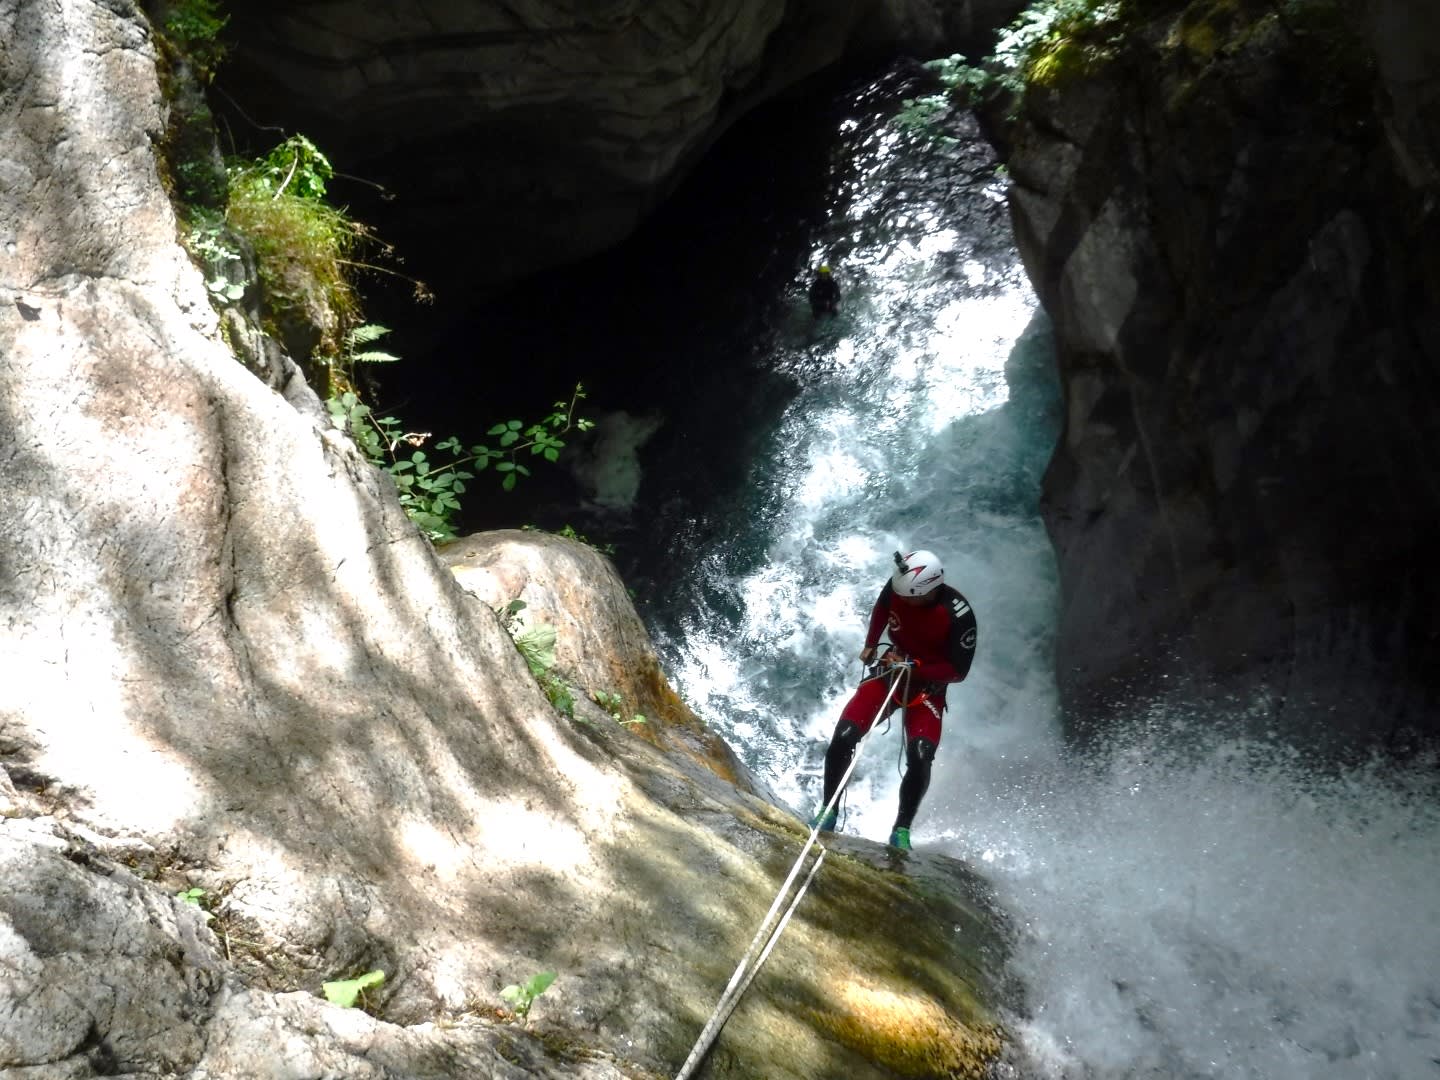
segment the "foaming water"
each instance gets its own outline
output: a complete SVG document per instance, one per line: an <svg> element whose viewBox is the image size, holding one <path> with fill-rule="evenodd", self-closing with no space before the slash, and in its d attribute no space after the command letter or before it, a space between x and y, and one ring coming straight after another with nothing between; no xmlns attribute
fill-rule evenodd
<svg viewBox="0 0 1440 1080"><path fill-rule="evenodd" d="M778 794L804 816L818 804L823 753L841 706L858 678L864 622L897 548L932 547L979 615L979 647L970 678L952 690L930 792L915 824L916 846L962 857L991 879L1018 927L1012 966L1026 993L1008 1022L1018 1047L1007 1074L1027 1080L1310 1080L1412 1080L1440 1076L1440 802L1433 765L1405 772L1375 765L1340 772L1320 770L1279 745L1225 735L1224 718L1157 711L1118 721L1126 733L1079 760L1060 746L1051 647L1058 598L1053 556L1038 516L1039 483L1061 426L1052 345L1011 243L989 155L975 134L942 153L897 135L886 123L895 88L866 90L837 134L834 208L810 258L834 263L846 292L841 318L815 325L798 284L772 359L795 389L755 452L744 497L719 507L648 518L680 573L667 585L654 632L676 686ZM871 737L848 790L841 830L881 841L888 835L898 797L899 728Z"/></svg>
<svg viewBox="0 0 1440 1080"><path fill-rule="evenodd" d="M1030 1059L1021 1075L1057 1078L1230 1077L1260 1080L1419 1078L1440 1075L1440 925L1435 902L1440 876L1440 798L1433 765L1400 770L1380 762L1339 773L1319 771L1277 743L1216 737L1178 752L1153 739L1154 724L1137 725L1137 732L1099 752L1084 766L1054 764L1016 783L974 767L969 791L950 790L934 809L945 822L936 845L982 868L1020 924L1013 969L1027 986L1028 1003L1011 1022Z"/></svg>
<svg viewBox="0 0 1440 1080"><path fill-rule="evenodd" d="M675 553L697 567L674 593L656 635L675 680L695 708L739 748L796 808L818 799L821 758L841 706L857 681L865 620L897 550L927 545L946 557L949 576L981 611L992 612L991 632L1016 667L981 662L964 691L973 708L997 714L1037 699L1041 726L1053 723L1053 691L1048 685L1048 630L1053 602L1053 561L1035 510L1038 483L1055 429L1056 398L1049 331L1004 230L1004 206L996 201L994 159L976 131L937 162L915 136L900 136L885 119L897 102L893 96L840 125L847 153L835 180L841 196L830 222L814 242L810 262L832 262L845 294L840 318L816 323L797 284L772 363L796 388L751 467L750 497L723 520L674 531L686 540ZM897 776L877 756L857 769L849 799L855 826L893 795ZM996 584L1027 579L1024 589L999 591ZM887 836L889 826L863 821L864 828ZM914 166L919 156L942 178ZM938 223L969 220L969 230Z"/></svg>

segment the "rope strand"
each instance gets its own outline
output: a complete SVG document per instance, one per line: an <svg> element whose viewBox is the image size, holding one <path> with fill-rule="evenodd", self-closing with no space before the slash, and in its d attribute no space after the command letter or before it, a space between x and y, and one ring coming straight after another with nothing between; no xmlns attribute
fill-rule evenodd
<svg viewBox="0 0 1440 1080"><path fill-rule="evenodd" d="M675 1080L688 1080L770 953L824 860L828 849L818 843L819 825L827 814L837 805L860 758L860 752L875 724L888 710L898 687L909 685L909 665L897 671L894 667L886 673L891 679L887 695L869 728L858 744L848 767L831 798L818 816L801 851L717 1004ZM772 929L770 925L792 886L812 847L817 847L820 851L805 879L778 923ZM760 953L751 965L758 948Z"/></svg>

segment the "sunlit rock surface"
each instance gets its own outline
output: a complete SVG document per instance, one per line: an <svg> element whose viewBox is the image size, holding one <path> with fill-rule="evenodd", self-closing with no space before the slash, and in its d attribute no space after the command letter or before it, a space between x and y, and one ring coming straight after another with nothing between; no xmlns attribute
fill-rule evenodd
<svg viewBox="0 0 1440 1080"><path fill-rule="evenodd" d="M1183 677L1256 709L1256 719L1330 748L1401 742L1406 726L1436 730L1438 580L1429 537L1440 510L1435 373L1440 367L1440 233L1436 114L1440 21L1428 0L1388 0L1367 25L1327 17L1334 5L1292 5L1288 14L1198 3L1138 30L1123 54L1085 73L1072 53L1052 86L1033 89L1017 122L991 117L1011 168L1014 220L1028 268L1056 325L1067 406L1066 430L1045 482L1045 513L1059 554L1064 608L1058 647L1059 677L1070 720L1078 729L1126 702L1162 694Z"/></svg>
<svg viewBox="0 0 1440 1080"><path fill-rule="evenodd" d="M724 741L706 726L669 686L649 637L630 600L625 585L608 558L590 546L537 531L501 530L468 536L444 546L439 555L468 592L502 615L518 600L512 623L517 633L531 627L549 627L555 631L555 673L575 692L600 704L639 737L688 758L754 794L776 800Z"/></svg>
<svg viewBox="0 0 1440 1080"><path fill-rule="evenodd" d="M723 988L805 836L794 818L680 754L668 756L581 697L574 722L550 707L495 614L463 590L404 515L390 485L346 441L247 369L226 349L200 273L181 251L155 159L165 127L153 45L142 16L125 2L0 3L0 524L0 1073L44 1080L120 1075L269 1080L286 1075L369 1077L673 1075ZM724 1034L708 1076L885 1078L916 1059L973 1077L1000 1046L994 1019L1003 938L980 883L951 859L890 856L863 842L835 856ZM499 989L546 969L560 976L532 1011L529 1031L498 1021ZM330 1007L317 998L322 982L378 968L388 977L367 1002L377 1017ZM579 651L576 672L601 662Z"/></svg>
<svg viewBox="0 0 1440 1080"><path fill-rule="evenodd" d="M991 32L1024 6L1022 0L787 0L613 0L600 4L574 0L427 2L414 0L259 0L234 6L228 34L236 44L218 82L257 123L280 123L315 137L343 169L386 184L400 199L388 213L387 236L430 235L447 247L444 272L497 282L593 253L623 238L737 117L843 57L909 50L922 59L962 47L988 48ZM236 118L242 139L262 142L267 136Z"/></svg>

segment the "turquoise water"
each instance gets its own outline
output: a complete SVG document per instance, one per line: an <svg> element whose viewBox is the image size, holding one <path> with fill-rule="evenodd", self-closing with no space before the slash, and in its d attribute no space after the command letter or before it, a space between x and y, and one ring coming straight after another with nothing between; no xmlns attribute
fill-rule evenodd
<svg viewBox="0 0 1440 1080"><path fill-rule="evenodd" d="M675 400L611 418L614 454L593 467L615 481L600 520L629 521L631 544L619 554L677 687L798 814L818 804L822 755L840 707L858 677L864 621L896 549L931 547L978 612L981 642L971 678L953 690L930 793L915 825L916 846L966 859L992 880L1019 927L1013 964L1027 999L1008 1020L1018 1045L1005 1074L1051 1080L1222 1077L1278 1080L1440 1077L1440 799L1433 766L1319 772L1279 744L1212 734L1217 717L1182 710L1114 717L1115 738L1077 758L1061 745L1051 655L1058 592L1053 558L1037 512L1041 477L1060 428L1051 337L1010 242L1004 181L972 126L959 118L951 147L899 134L887 123L902 82L892 77L852 90L830 119L828 215L809 224L786 277L742 348L724 335L699 339L687 353L709 359L675 377L705 386L719 416L689 428ZM871 740L849 790L842 831L884 841L895 810L900 743L898 728ZM805 267L830 261L847 293L840 319L816 325L804 304ZM742 371L758 372L746 398L724 396ZM745 439L724 444L725 422L743 414ZM728 371L725 348L745 352Z"/></svg>

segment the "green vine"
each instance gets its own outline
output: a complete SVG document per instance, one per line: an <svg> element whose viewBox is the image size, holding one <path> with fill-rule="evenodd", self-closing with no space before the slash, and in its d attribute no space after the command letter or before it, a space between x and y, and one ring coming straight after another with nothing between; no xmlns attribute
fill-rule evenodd
<svg viewBox="0 0 1440 1080"><path fill-rule="evenodd" d="M492 468L501 478L502 490L514 490L518 477L531 475L524 456L555 462L566 443L564 437L573 430L588 431L594 423L574 415L576 406L586 396L582 384L577 384L569 402L557 401L551 414L529 426L517 419L492 426L488 434L498 437L498 445L477 444L467 448L453 435L433 444L434 457L422 447L431 437L429 433L407 432L401 420L393 416L379 416L351 389L327 400L327 407L338 426L348 434L367 458L391 477L407 515L433 543L455 538L454 519L461 507L460 498L477 472ZM348 354L351 363L395 360L391 353L353 352ZM384 327L361 327L363 341L371 341L386 331Z"/></svg>

